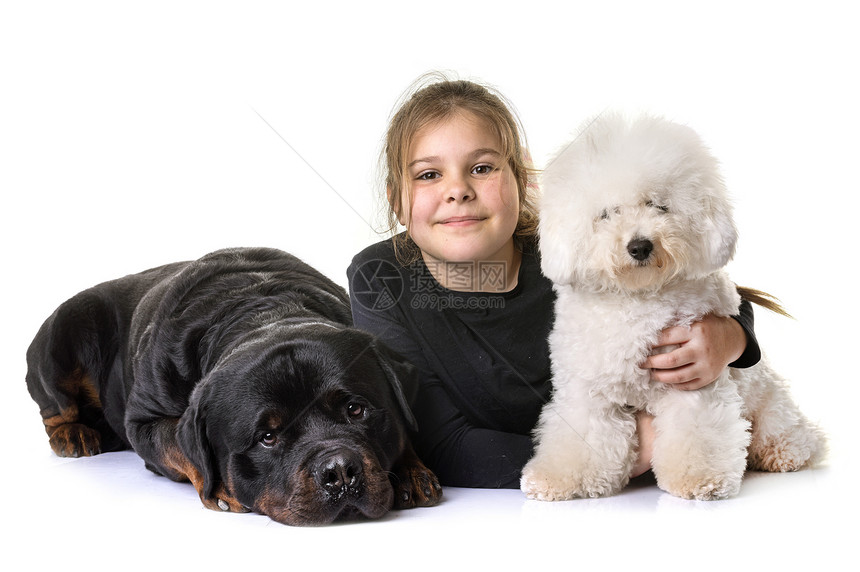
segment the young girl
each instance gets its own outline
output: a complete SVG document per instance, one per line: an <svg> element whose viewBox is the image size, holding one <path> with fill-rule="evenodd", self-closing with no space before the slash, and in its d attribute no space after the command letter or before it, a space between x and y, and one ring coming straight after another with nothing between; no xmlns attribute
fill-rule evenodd
<svg viewBox="0 0 860 572"><path fill-rule="evenodd" d="M421 385L413 408L419 428L415 444L420 456L446 486L518 488L521 469L532 454L531 432L552 388L547 337L552 326L554 296L551 283L541 273L536 238L535 188L522 129L503 97L474 82L438 79L415 89L392 118L386 137L384 156L389 217L393 231L399 221L407 230L358 253L347 271L355 326L373 333L417 368ZM652 379L693 391L713 381L727 364L745 368L759 361L751 307L745 302L736 318L707 317L690 328L665 329L659 345L679 344L678 350L652 357L641 366L652 370ZM653 434L648 415L639 415L640 458L632 476L648 471Z"/></svg>

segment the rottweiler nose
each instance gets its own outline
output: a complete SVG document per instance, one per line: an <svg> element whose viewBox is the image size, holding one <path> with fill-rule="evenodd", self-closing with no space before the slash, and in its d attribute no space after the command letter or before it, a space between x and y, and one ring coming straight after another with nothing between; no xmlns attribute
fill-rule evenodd
<svg viewBox="0 0 860 572"><path fill-rule="evenodd" d="M360 493L363 483L363 466L361 460L354 452L347 450L340 450L320 460L315 471L315 477L320 488L333 498L338 498L344 494L356 495Z"/></svg>
<svg viewBox="0 0 860 572"><path fill-rule="evenodd" d="M637 238L630 241L627 246L627 250L631 257L638 261L643 261L648 258L653 250L653 244L650 240Z"/></svg>

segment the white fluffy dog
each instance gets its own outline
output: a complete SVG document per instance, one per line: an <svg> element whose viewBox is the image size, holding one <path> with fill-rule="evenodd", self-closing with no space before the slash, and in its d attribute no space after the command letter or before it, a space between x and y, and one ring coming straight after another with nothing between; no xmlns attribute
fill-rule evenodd
<svg viewBox="0 0 860 572"><path fill-rule="evenodd" d="M652 465L659 486L671 494L690 499L722 499L737 493L746 467L770 471L792 471L814 462L824 453L824 435L797 409L780 377L765 362L748 369L727 369L716 382L696 391L684 391L650 380L649 372L640 368L662 329L674 325L688 325L707 314L736 315L740 302L739 292L722 268L734 254L737 235L730 204L715 160L694 130L652 116L630 119L610 114L597 117L554 159L544 172L540 232L543 271L554 283L557 296L555 324L550 339L554 392L535 429L536 452L523 471L521 488L531 499L554 500L614 494L627 484L637 453L636 412L643 409L654 415L655 438Z"/></svg>

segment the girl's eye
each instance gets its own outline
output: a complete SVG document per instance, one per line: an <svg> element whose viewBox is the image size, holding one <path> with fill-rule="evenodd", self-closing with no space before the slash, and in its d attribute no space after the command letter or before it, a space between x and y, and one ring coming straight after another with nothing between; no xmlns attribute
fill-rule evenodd
<svg viewBox="0 0 860 572"><path fill-rule="evenodd" d="M419 174L416 178L416 180L428 181L438 178L439 174L433 171L427 171Z"/></svg>
<svg viewBox="0 0 860 572"><path fill-rule="evenodd" d="M278 441L277 435L271 432L267 432L261 437L260 442L264 447L269 448L273 447Z"/></svg>
<svg viewBox="0 0 860 572"><path fill-rule="evenodd" d="M346 410L347 414L350 419L359 419L364 416L365 411L364 407L360 404L355 402L350 402L347 406Z"/></svg>
<svg viewBox="0 0 860 572"><path fill-rule="evenodd" d="M472 170L473 174L482 175L486 175L491 173L496 169L491 165L477 165Z"/></svg>

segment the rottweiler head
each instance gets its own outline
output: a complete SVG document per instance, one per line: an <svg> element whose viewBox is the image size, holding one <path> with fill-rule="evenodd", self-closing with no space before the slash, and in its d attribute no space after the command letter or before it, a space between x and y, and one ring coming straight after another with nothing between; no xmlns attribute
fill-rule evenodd
<svg viewBox="0 0 860 572"><path fill-rule="evenodd" d="M393 490L388 473L407 445L408 431L416 428L408 403L408 393L415 390L414 372L370 336L359 331L318 324L298 328L273 326L270 332L245 342L224 356L213 371L198 384L178 425L177 438L184 453L205 478L201 497L211 499L221 485L240 505L285 524L300 525L326 524L337 519L381 517L393 507Z"/></svg>

